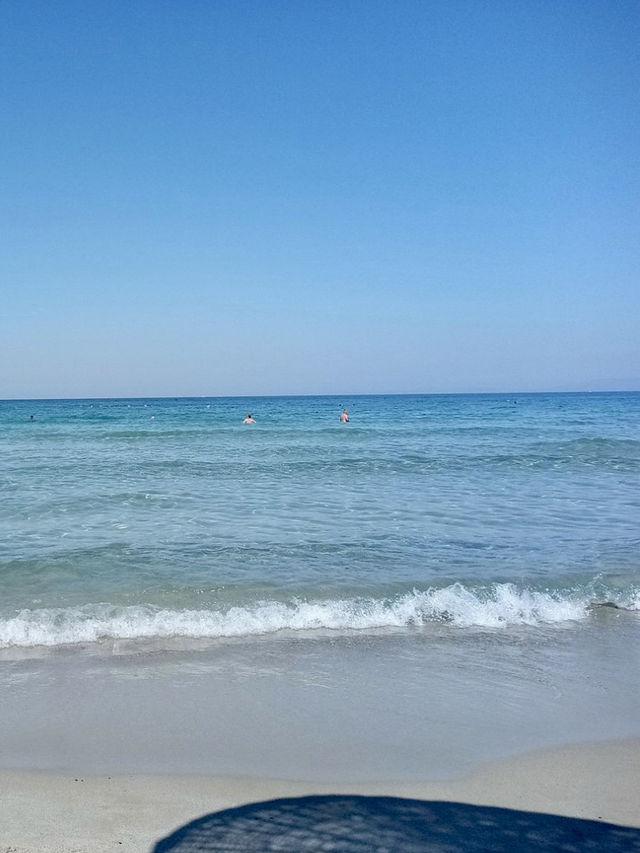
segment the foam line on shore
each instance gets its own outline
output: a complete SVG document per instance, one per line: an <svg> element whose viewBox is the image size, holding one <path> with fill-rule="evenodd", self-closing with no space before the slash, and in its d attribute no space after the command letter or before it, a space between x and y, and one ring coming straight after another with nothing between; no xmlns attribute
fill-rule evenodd
<svg viewBox="0 0 640 853"><path fill-rule="evenodd" d="M288 602L264 601L251 606L231 607L227 610L163 609L149 605L122 606L102 603L65 608L27 609L0 620L0 648L54 646L95 643L105 639L217 638L251 636L286 631L332 630L340 632L423 626L437 621L461 628L476 626L488 628L506 628L510 626L552 624L586 619L593 604L606 604L627 609L640 609L640 595L637 590L596 602L586 591L550 592L517 587L510 583L497 583L485 588L469 588L457 583L443 588L416 589L389 599L370 598L308 601L295 599Z"/></svg>

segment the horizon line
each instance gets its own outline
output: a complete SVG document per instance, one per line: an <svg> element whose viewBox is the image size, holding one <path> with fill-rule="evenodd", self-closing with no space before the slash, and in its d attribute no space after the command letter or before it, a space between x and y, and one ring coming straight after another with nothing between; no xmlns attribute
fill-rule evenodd
<svg viewBox="0 0 640 853"><path fill-rule="evenodd" d="M426 391L404 392L345 392L292 394L287 393L247 394L172 394L123 396L119 395L43 397L1 397L0 402L43 402L127 400L178 400L233 399L305 398L332 397L339 398L396 396L400 397L423 396L527 396L542 394L625 394L640 393L640 389L626 388L613 389L595 388L586 389L549 390L545 389L524 391L513 390L501 391Z"/></svg>

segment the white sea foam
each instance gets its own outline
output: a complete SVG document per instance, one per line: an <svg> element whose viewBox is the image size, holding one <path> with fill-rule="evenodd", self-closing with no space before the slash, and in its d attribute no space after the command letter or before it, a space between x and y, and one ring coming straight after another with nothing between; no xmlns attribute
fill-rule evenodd
<svg viewBox="0 0 640 853"><path fill-rule="evenodd" d="M412 591L391 599L357 599L314 601L295 600L287 603L268 601L249 607L232 607L227 610L169 610L146 605L126 606L91 604L75 608L24 610L11 617L0 620L0 648L85 644L107 639L223 638L267 634L282 631L308 631L313 630L358 631L419 626L432 622L445 622L461 628L474 626L502 628L514 625L536 625L584 619L587 615L590 603L587 597L571 596L518 588L512 584L495 584L487 588L471 589L457 583L446 587Z"/></svg>
<svg viewBox="0 0 640 853"><path fill-rule="evenodd" d="M640 589L636 590L633 590L619 597L618 601L616 603L620 608L631 610L640 610Z"/></svg>

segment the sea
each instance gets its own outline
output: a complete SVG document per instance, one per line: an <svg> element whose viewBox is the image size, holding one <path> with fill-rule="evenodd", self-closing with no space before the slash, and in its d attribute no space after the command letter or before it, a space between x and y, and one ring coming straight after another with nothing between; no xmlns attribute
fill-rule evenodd
<svg viewBox="0 0 640 853"><path fill-rule="evenodd" d="M640 393L477 394L121 399L0 401L0 767L106 772L189 772L327 779L418 779L460 774L486 759L568 742L640 736Z"/></svg>

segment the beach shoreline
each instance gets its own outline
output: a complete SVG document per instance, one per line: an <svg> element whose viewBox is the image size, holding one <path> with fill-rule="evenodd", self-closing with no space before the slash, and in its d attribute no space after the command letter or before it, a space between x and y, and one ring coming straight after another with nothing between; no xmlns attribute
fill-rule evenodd
<svg viewBox="0 0 640 853"><path fill-rule="evenodd" d="M479 805L539 813L538 828L553 814L616 824L638 824L640 598L637 551L638 395L519 397L361 397L347 429L336 418L346 401L335 398L281 398L240 406L259 413L255 429L241 426L237 400L50 401L37 409L36 427L23 429L31 409L3 408L10 488L3 490L3 596L0 618L0 771L3 787L0 853L98 853L109 850L150 851L156 842L197 817L246 804L307 795L364 795L466 803L466 817Z"/></svg>
<svg viewBox="0 0 640 853"><path fill-rule="evenodd" d="M38 771L0 770L3 797L3 825L0 851L16 853L104 853L115 849L129 853L148 853L159 840L190 821L205 814L254 802L315 794L355 794L437 800L492 806L601 821L626 826L640 826L640 739L567 745L489 762L470 775L446 781L405 782L323 783L254 778L178 775L136 775L86 776Z"/></svg>

